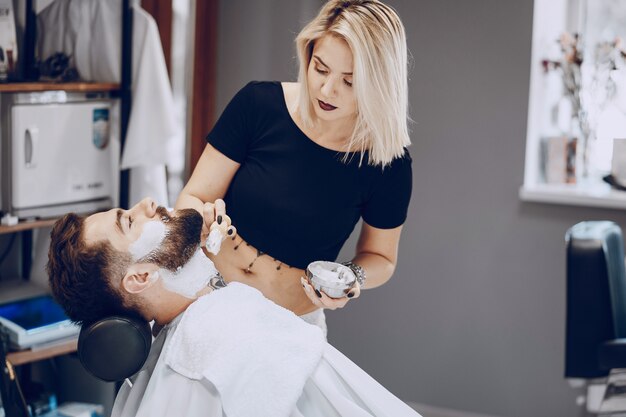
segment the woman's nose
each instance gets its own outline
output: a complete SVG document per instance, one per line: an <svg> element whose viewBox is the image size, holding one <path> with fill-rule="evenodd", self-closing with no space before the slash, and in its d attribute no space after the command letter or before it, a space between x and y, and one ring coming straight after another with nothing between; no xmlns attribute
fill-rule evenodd
<svg viewBox="0 0 626 417"><path fill-rule="evenodd" d="M333 98L335 95L335 82L331 77L327 78L322 86L321 91L325 98Z"/></svg>

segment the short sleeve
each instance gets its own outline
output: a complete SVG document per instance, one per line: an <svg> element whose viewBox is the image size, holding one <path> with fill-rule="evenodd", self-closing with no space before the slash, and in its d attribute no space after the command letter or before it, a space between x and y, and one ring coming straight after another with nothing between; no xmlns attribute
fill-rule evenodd
<svg viewBox="0 0 626 417"><path fill-rule="evenodd" d="M409 154L408 149L403 156L393 161L392 164L384 169L378 181L376 181L370 197L364 206L361 213L364 221L371 226L382 229L391 229L402 225L406 220L412 189L412 160Z"/></svg>
<svg viewBox="0 0 626 417"><path fill-rule="evenodd" d="M254 87L253 82L250 82L237 93L231 100L221 115L206 139L210 144L223 154L234 161L240 163L244 161L247 151L248 146L252 139L254 132L254 116L255 112L253 98L253 91Z"/></svg>

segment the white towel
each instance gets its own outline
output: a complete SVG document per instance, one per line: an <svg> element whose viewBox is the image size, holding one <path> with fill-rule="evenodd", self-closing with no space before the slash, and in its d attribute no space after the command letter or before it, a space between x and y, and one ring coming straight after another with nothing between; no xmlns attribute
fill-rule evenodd
<svg viewBox="0 0 626 417"><path fill-rule="evenodd" d="M219 392L225 414L229 417L276 417L289 416L294 408L306 382L320 361L326 343L320 328L307 323L291 312L275 304L263 296L258 290L243 284L233 282L226 287L200 298L188 308L176 329L165 352L165 363L175 371L191 379L199 380L205 378L215 386Z"/></svg>

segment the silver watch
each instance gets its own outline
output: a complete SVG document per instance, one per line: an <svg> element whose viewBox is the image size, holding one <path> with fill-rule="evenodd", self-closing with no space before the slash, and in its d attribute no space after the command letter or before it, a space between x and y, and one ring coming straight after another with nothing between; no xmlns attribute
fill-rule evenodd
<svg viewBox="0 0 626 417"><path fill-rule="evenodd" d="M350 261L348 262L341 263L351 269L354 274L355 274L356 278L356 280L359 284L360 288L363 288L365 284L366 280L366 275L365 271L361 266Z"/></svg>

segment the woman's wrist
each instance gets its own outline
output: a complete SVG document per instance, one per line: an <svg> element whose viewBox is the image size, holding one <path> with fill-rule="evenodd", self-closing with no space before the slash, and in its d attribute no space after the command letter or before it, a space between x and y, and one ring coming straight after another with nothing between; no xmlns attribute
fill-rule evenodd
<svg viewBox="0 0 626 417"><path fill-rule="evenodd" d="M344 262L343 265L347 266L353 272L360 287L362 289L364 288L367 277L364 269L359 265L351 261L347 261L349 262Z"/></svg>

